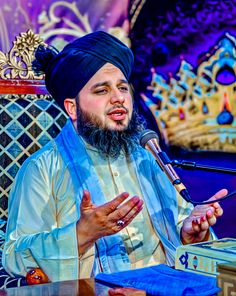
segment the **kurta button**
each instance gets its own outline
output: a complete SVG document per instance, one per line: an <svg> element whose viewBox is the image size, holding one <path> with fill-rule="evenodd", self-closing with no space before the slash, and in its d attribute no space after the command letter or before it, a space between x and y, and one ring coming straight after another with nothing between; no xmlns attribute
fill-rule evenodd
<svg viewBox="0 0 236 296"><path fill-rule="evenodd" d="M116 177L120 176L119 175L119 172L114 172L113 176L114 175Z"/></svg>

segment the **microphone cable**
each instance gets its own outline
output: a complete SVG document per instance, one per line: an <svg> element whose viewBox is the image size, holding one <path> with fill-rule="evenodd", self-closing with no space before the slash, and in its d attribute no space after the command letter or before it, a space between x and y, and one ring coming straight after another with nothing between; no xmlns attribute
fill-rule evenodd
<svg viewBox="0 0 236 296"><path fill-rule="evenodd" d="M210 200L206 201L193 201L191 198L189 202L193 204L194 205L200 205L211 204L216 202L220 202L229 198L236 194L236 191L232 191L232 192L228 194L221 198L215 200L209 201Z"/></svg>

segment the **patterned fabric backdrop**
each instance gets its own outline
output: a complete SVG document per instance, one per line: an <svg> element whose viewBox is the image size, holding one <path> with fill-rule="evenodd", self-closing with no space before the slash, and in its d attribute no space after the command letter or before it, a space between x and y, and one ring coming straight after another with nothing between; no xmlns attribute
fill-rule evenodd
<svg viewBox="0 0 236 296"><path fill-rule="evenodd" d="M65 1L47 0L42 0L37 3L33 0L1 0L0 7L0 50L7 52L10 48L12 42L19 33L32 29L36 33L40 33L46 43L51 43L59 48L63 47L65 43L75 38L83 36L85 34L99 29L109 31L125 39L129 31L129 22L127 21L129 2L128 0L108 0L104 1L90 0L69 0Z"/></svg>
<svg viewBox="0 0 236 296"><path fill-rule="evenodd" d="M66 120L66 116L62 110L57 106L52 98L43 99L35 95L27 95L23 97L16 95L0 95L0 102L1 107L0 112L0 122L1 126L0 137L1 138L0 147L2 151L0 154L0 161L1 171L0 176L1 186L0 201L1 199L0 215L0 219L7 220L7 214L8 194L15 176L19 168L29 155L30 155L46 144L49 140L57 135Z"/></svg>

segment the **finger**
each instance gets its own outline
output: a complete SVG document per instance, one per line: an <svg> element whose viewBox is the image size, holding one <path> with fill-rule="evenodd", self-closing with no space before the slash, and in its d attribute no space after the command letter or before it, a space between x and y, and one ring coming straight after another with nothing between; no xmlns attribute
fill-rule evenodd
<svg viewBox="0 0 236 296"><path fill-rule="evenodd" d="M223 210L219 203L214 203L213 205L215 213L214 211L214 214L217 218L223 215Z"/></svg>
<svg viewBox="0 0 236 296"><path fill-rule="evenodd" d="M104 214L108 215L109 214L115 211L122 203L123 202L129 197L129 193L127 192L123 192L114 199L111 201L101 206L100 208L103 210Z"/></svg>
<svg viewBox="0 0 236 296"><path fill-rule="evenodd" d="M146 294L146 292L142 290L140 290L133 288L113 288L108 290L108 295L111 296L132 296L130 295L135 296L145 296Z"/></svg>
<svg viewBox="0 0 236 296"><path fill-rule="evenodd" d="M200 224L199 224L197 219L193 219L195 220L192 220L192 228L194 233L199 233L201 231Z"/></svg>
<svg viewBox="0 0 236 296"><path fill-rule="evenodd" d="M207 231L211 225L212 227L216 222L217 219L216 218L214 214L211 210L208 210L206 213L206 215L202 216L198 219L196 219L194 220L196 225L194 229L196 232Z"/></svg>
<svg viewBox="0 0 236 296"><path fill-rule="evenodd" d="M205 236L209 228L209 224L207 219L206 216L203 216L198 219L194 219L192 222L192 228L195 235L194 236L199 238L202 237L200 240L201 241Z"/></svg>
<svg viewBox="0 0 236 296"><path fill-rule="evenodd" d="M120 296L121 295L122 296L122 294L119 293L121 292L114 289L110 289L109 291L108 289L108 295L111 296Z"/></svg>
<svg viewBox="0 0 236 296"><path fill-rule="evenodd" d="M83 193L83 195L80 206L80 209L83 210L90 208L94 207L93 206L93 202L92 204L90 193L88 190L84 190Z"/></svg>
<svg viewBox="0 0 236 296"><path fill-rule="evenodd" d="M223 210L219 203L217 202L212 203L211 205L213 208L215 217L219 217L223 215ZM219 191L209 200L213 199L211 200L216 200L221 198L225 196L226 194L227 196L228 191L225 189L223 189ZM214 221L214 225L215 223L217 221Z"/></svg>
<svg viewBox="0 0 236 296"><path fill-rule="evenodd" d="M220 190L212 196L209 200L210 201L212 200L214 204L214 201L218 202L217 201L217 199L219 199L225 196L226 194L227 196L228 190L226 189L222 189Z"/></svg>
<svg viewBox="0 0 236 296"><path fill-rule="evenodd" d="M199 225L200 231L205 231L209 229L209 222L208 218L204 215L205 216L201 216L199 220ZM211 219L210 216L209 219Z"/></svg>
<svg viewBox="0 0 236 296"><path fill-rule="evenodd" d="M133 197L123 204L118 208L116 210L109 214L109 220L111 221L124 220L125 216L131 211L132 211L131 215L132 215L143 205L143 201L137 196L135 196Z"/></svg>
<svg viewBox="0 0 236 296"><path fill-rule="evenodd" d="M115 229L118 231L122 230L124 228L131 223L134 218L140 213L143 207L143 202L141 199L140 202L133 208L134 209L127 214L129 215L127 215L122 219L121 220L125 223L122 225L118 225L117 222L118 220L115 221Z"/></svg>
<svg viewBox="0 0 236 296"><path fill-rule="evenodd" d="M143 202L141 199L140 201L127 215L123 218L123 222L124 221L126 226L131 223L134 218L142 211L143 207Z"/></svg>
<svg viewBox="0 0 236 296"><path fill-rule="evenodd" d="M220 217L223 213L223 210L220 205L217 201L217 199L219 199L225 196L228 192L226 189L223 189L219 191L209 199L207 200L213 202L211 204L201 205L197 205L192 212L192 213L195 217L200 216L205 213L209 210L211 210L215 213L216 217Z"/></svg>
<svg viewBox="0 0 236 296"><path fill-rule="evenodd" d="M213 212L209 210L209 211L206 212L206 218L208 222L209 226L214 226L212 225L216 224L217 219Z"/></svg>
<svg viewBox="0 0 236 296"><path fill-rule="evenodd" d="M207 204L205 205L200 205L196 206L192 212L191 211L190 217L193 219L197 219L199 220L201 216L206 215L206 213L209 209L210 210L213 212L215 211L215 209L213 205Z"/></svg>

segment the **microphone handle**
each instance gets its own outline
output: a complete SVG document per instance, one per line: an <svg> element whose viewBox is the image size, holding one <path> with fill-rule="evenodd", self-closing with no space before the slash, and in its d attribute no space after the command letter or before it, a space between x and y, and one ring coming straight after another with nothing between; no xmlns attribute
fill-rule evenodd
<svg viewBox="0 0 236 296"><path fill-rule="evenodd" d="M190 195L174 169L170 163L170 161L168 157L160 148L155 138L147 142L148 145L145 145L145 148L151 152L155 158L160 167L165 173L172 184L184 199L188 202L192 202L191 199Z"/></svg>

